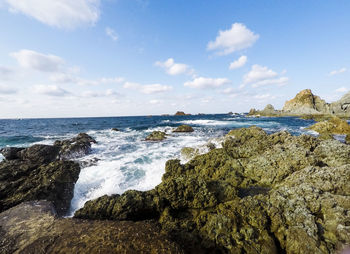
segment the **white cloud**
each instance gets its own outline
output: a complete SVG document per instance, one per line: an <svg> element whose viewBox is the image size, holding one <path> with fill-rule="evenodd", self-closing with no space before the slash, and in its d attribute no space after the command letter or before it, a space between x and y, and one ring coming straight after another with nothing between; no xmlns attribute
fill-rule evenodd
<svg viewBox="0 0 350 254"><path fill-rule="evenodd" d="M172 58L170 58L163 62L158 61L154 64L164 69L165 70L167 74L172 75L186 74L190 75L193 74L194 70L189 67L188 65L181 63L175 63L174 59Z"/></svg>
<svg viewBox="0 0 350 254"><path fill-rule="evenodd" d="M50 26L61 28L66 28L71 29L83 25L92 25L96 23L100 15L100 0L56 0L52 1L48 0L5 0L11 12L20 13L24 14Z"/></svg>
<svg viewBox="0 0 350 254"><path fill-rule="evenodd" d="M47 72L56 72L60 71L64 63L63 59L57 56L48 54L48 55L43 54L35 51L24 49L17 52L14 52L10 54L11 56L15 58L21 67L28 68L40 71Z"/></svg>
<svg viewBox="0 0 350 254"><path fill-rule="evenodd" d="M242 88L248 84L252 84L253 88L269 85L276 85L281 86L286 85L289 79L288 77L277 77L280 75L267 67L255 64L248 73L243 76L243 84L239 87ZM285 71L281 72L285 74Z"/></svg>
<svg viewBox="0 0 350 254"><path fill-rule="evenodd" d="M8 86L4 85L0 85L0 94L13 94L17 93L17 90Z"/></svg>
<svg viewBox="0 0 350 254"><path fill-rule="evenodd" d="M282 77L273 79L268 79L262 80L257 82L252 85L253 88L269 85L275 85L282 86L286 85L289 80L289 78L287 77Z"/></svg>
<svg viewBox="0 0 350 254"><path fill-rule="evenodd" d="M115 91L111 89L107 89L106 91L93 91L87 90L89 91L85 91L81 94L83 98L84 97L91 98L93 97L97 98L98 97L117 97L121 95Z"/></svg>
<svg viewBox="0 0 350 254"><path fill-rule="evenodd" d="M252 46L258 39L259 35L256 34L248 29L244 24L240 23L233 23L231 29L223 31L220 30L217 37L216 37L215 41L210 41L207 46L207 50L217 50L219 55L225 55L241 50L245 49Z"/></svg>
<svg viewBox="0 0 350 254"><path fill-rule="evenodd" d="M35 92L39 94L47 95L52 96L61 97L66 95L70 93L69 92L55 85L37 85L33 87Z"/></svg>
<svg viewBox="0 0 350 254"><path fill-rule="evenodd" d="M125 88L129 89L133 89L145 94L153 94L158 93L167 92L172 90L172 87L170 86L158 84L156 84L142 85L137 83L129 82L125 82L123 86Z"/></svg>
<svg viewBox="0 0 350 254"><path fill-rule="evenodd" d="M13 70L7 67L0 66L0 80L8 80L13 73Z"/></svg>
<svg viewBox="0 0 350 254"><path fill-rule="evenodd" d="M344 67L338 70L334 70L329 73L329 76L332 76L343 73L347 71L347 68Z"/></svg>
<svg viewBox="0 0 350 254"><path fill-rule="evenodd" d="M245 56L241 56L240 58L230 64L229 69L231 70L236 69L242 67L246 64L247 60L247 57Z"/></svg>
<svg viewBox="0 0 350 254"><path fill-rule="evenodd" d="M154 105L159 104L163 101L155 99L154 99L152 100L150 100L149 103Z"/></svg>
<svg viewBox="0 0 350 254"><path fill-rule="evenodd" d="M231 83L229 82L231 81L225 78L218 78L214 79L212 78L198 77L191 81L186 82L185 81L184 86L194 88L217 88L225 84Z"/></svg>
<svg viewBox="0 0 350 254"><path fill-rule="evenodd" d="M118 40L118 36L116 32L112 28L108 27L106 27L105 31L106 35L110 37L113 41L117 41Z"/></svg>
<svg viewBox="0 0 350 254"><path fill-rule="evenodd" d="M349 91L350 89L345 87L341 87L337 89L336 88L335 92L340 93L344 93Z"/></svg>
<svg viewBox="0 0 350 254"><path fill-rule="evenodd" d="M124 82L124 78L120 77L108 78L102 78L94 80L83 79L83 78L73 76L73 75L66 73L55 73L49 77L50 80L56 83L72 83L77 84L81 86L96 86L102 84L116 84Z"/></svg>

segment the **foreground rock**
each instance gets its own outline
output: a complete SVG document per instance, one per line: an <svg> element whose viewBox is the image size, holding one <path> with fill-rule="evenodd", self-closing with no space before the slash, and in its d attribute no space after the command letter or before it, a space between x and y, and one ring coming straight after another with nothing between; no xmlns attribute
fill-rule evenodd
<svg viewBox="0 0 350 254"><path fill-rule="evenodd" d="M70 205L73 194L74 184L78 179L80 171L80 167L78 163L66 160L69 158L75 158L80 155L86 154L90 151L92 142L96 142L91 137L86 134L80 134L71 140L57 141L53 146L45 145L34 145L25 149L21 148L5 148L0 151L6 159L0 163L0 212L10 208L25 201L46 199L53 202L59 215L62 215L66 213Z"/></svg>
<svg viewBox="0 0 350 254"><path fill-rule="evenodd" d="M183 253L182 249L176 244L160 233L160 230L154 222L124 222L102 221L92 221L58 218L56 215L54 207L50 202L44 201L33 201L23 203L0 214L0 253L6 254L17 253L35 254L58 253Z"/></svg>
<svg viewBox="0 0 350 254"><path fill-rule="evenodd" d="M276 110L269 104L265 109L260 111L253 109L249 112L249 115L272 116L311 116L315 117L320 116L327 117L331 116L346 117L350 117L350 91L346 94L339 100L335 102L331 103L327 103L322 99L318 96L314 95L310 89L306 89L299 92L292 100L286 101L284 106L282 110Z"/></svg>
<svg viewBox="0 0 350 254"><path fill-rule="evenodd" d="M187 125L182 125L178 127L174 130L172 131L175 132L193 132L194 130L191 126Z"/></svg>
<svg viewBox="0 0 350 254"><path fill-rule="evenodd" d="M287 131L268 135L260 128L252 127L247 129L232 130L226 137L222 149L214 149L206 154L197 156L183 166L178 160L168 160L162 182L155 189L146 192L128 191L122 195L106 196L87 202L85 206L74 215L79 218L141 221L147 219L158 220L163 232L169 234L189 252L195 253L199 245L208 252L240 253L335 253L350 244L350 158L350 146L335 140L322 141L312 136L293 137Z"/></svg>
<svg viewBox="0 0 350 254"><path fill-rule="evenodd" d="M152 133L147 136L145 140L148 141L161 141L165 139L166 139L166 133L161 131L153 131Z"/></svg>
<svg viewBox="0 0 350 254"><path fill-rule="evenodd" d="M337 117L336 117L331 118L331 119L317 123L307 128L313 130L321 134L350 134L350 125L347 123L348 122Z"/></svg>

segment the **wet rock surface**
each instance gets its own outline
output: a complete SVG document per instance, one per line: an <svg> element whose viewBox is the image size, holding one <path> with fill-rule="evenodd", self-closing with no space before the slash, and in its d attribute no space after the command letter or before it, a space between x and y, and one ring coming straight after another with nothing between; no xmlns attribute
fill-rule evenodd
<svg viewBox="0 0 350 254"><path fill-rule="evenodd" d="M174 130L172 131L175 132L193 132L194 130L191 126L187 125L182 125L178 127Z"/></svg>
<svg viewBox="0 0 350 254"><path fill-rule="evenodd" d="M335 140L321 140L311 136L292 136L287 132L281 132L268 135L259 127L232 130L225 138L222 148L212 150L206 154L197 156L184 165L178 160L171 160L166 163L166 171L161 184L151 191L143 192L129 191L121 195L107 196L89 202L74 215L79 218L142 221L146 219L157 220L163 232L175 239L188 253L198 253L198 248L204 248L207 253L335 253L350 244L350 150L350 146Z"/></svg>
<svg viewBox="0 0 350 254"><path fill-rule="evenodd" d="M67 218L58 218L52 203L45 201L32 201L23 203L0 214L0 253L7 254L15 253L32 254L61 253L171 253L185 253L180 247L166 236L160 233L160 229L155 223L150 221L144 222L135 222L125 221L121 222L109 221L91 221Z"/></svg>
<svg viewBox="0 0 350 254"><path fill-rule="evenodd" d="M152 133L147 136L145 140L148 141L161 141L165 139L166 139L166 133L161 131L153 131Z"/></svg>
<svg viewBox="0 0 350 254"><path fill-rule="evenodd" d="M82 133L72 139L61 141L56 141L53 146L37 144L27 148L4 148L1 151L5 158L0 164L0 212L10 208L25 201L46 199L53 202L57 211L60 215L67 213L73 194L74 184L78 179L80 171L80 166L75 162L67 160L69 158L77 158L77 156L85 154L89 152L91 148L91 143L96 141L86 134Z"/></svg>

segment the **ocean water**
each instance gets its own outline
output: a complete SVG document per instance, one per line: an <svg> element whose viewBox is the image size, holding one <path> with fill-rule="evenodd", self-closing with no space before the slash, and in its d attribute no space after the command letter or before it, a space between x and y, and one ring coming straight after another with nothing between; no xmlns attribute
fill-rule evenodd
<svg viewBox="0 0 350 254"><path fill-rule="evenodd" d="M90 163L82 169L74 190L74 197L72 201L70 214L84 205L86 201L108 194L120 194L130 189L143 190L148 190L153 188L161 182L161 178L164 171L166 160L177 158L186 161L179 155L182 147L203 147L209 141L223 136L230 130L235 128L248 127L253 125L258 126L270 133L285 130L289 131L294 135L309 134L314 135L318 134L304 129L315 122L311 120L304 120L292 117L272 118L254 118L238 115L216 114L218 115L170 116L154 116L94 118L36 119L6 120L0 120L0 148L8 146L26 147L35 144L53 144L54 140L71 138L81 132L85 132L95 138L97 143L92 145L92 153L78 160ZM155 130L165 131L170 134L166 140L161 142L144 142L145 137ZM172 133L173 128L182 124L190 125L196 130L192 133ZM119 128L119 132L112 131L111 128ZM0 160L4 159L0 155Z"/></svg>

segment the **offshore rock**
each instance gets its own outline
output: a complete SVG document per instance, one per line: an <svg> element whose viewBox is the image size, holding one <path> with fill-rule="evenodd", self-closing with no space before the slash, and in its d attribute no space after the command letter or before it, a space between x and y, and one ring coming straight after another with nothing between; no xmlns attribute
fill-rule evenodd
<svg viewBox="0 0 350 254"><path fill-rule="evenodd" d="M178 127L174 130L172 131L175 132L193 132L194 130L191 126L187 125L182 125Z"/></svg>
<svg viewBox="0 0 350 254"><path fill-rule="evenodd" d="M182 116L189 115L191 114L187 114L182 111L177 111L175 114L175 116Z"/></svg>
<svg viewBox="0 0 350 254"><path fill-rule="evenodd" d="M80 210L75 213L77 217L95 219L133 220L153 219L158 221L163 231L174 239L190 253L195 253L199 245L208 252L231 253L335 253L350 244L350 173L350 146L335 140L324 140L304 135L296 137L284 131L269 135L257 127L232 130L225 138L222 148L212 150L206 154L197 156L184 165L178 160L167 161L162 181L155 189L145 192L127 192L123 194L90 201Z"/></svg>
<svg viewBox="0 0 350 254"><path fill-rule="evenodd" d="M47 145L34 145L25 149L21 148L5 148L0 151L4 154L5 160L0 162L0 212L17 205L25 201L46 199L53 202L58 213L62 215L66 213L70 205L73 194L74 184L78 179L80 171L80 167L78 163L66 160L69 158L75 158L79 155L83 155L89 152L91 148L91 142L95 142L91 137L86 134L82 133L70 140L56 141L53 146Z"/></svg>
<svg viewBox="0 0 350 254"><path fill-rule="evenodd" d="M332 117L331 119L317 123L307 128L313 130L321 134L350 134L350 125L347 123L348 122L337 117Z"/></svg>
<svg viewBox="0 0 350 254"><path fill-rule="evenodd" d="M165 139L166 139L166 133L161 131L153 131L152 133L147 136L145 140L148 141L161 141Z"/></svg>
<svg viewBox="0 0 350 254"><path fill-rule="evenodd" d="M0 214L0 253L6 254L17 253L35 254L58 253L185 253L182 249L165 235L161 234L158 226L153 222L135 222L125 221L121 222L109 221L91 221L67 218L57 218L54 207L51 202L43 201L32 201L23 203Z"/></svg>

